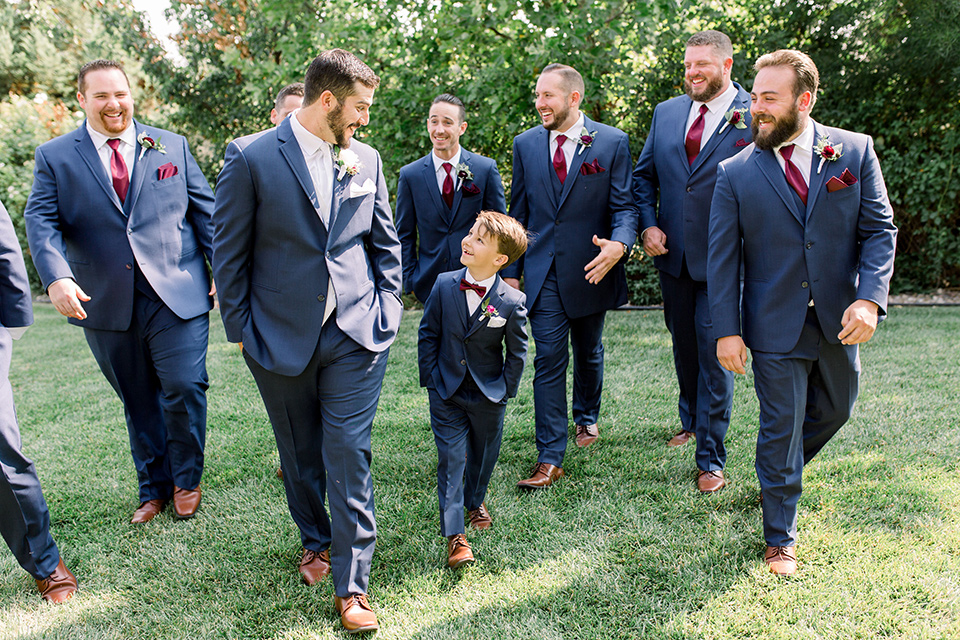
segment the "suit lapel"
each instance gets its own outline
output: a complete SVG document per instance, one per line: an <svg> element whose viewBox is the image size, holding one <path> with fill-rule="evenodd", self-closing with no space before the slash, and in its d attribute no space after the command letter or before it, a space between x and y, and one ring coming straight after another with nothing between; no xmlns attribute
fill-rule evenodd
<svg viewBox="0 0 960 640"><path fill-rule="evenodd" d="M827 162L818 174L817 170L821 159L816 153L813 153L810 171L810 182L808 192L808 200L806 212L808 220L816 204L819 195L824 188L827 173L826 168ZM822 137L827 137L827 133L823 129L817 122L811 121L814 126L814 148Z"/></svg>
<svg viewBox="0 0 960 640"><path fill-rule="evenodd" d="M319 201L314 185L298 142L292 130L289 119L285 119L277 128L280 151L290 167L305 194L315 209L319 209Z"/></svg>
<svg viewBox="0 0 960 640"><path fill-rule="evenodd" d="M421 173L425 189L434 207L439 213L442 220L449 224L450 220L451 212L446 206L437 184L437 176L434 165L433 156L432 152L424 158L421 168Z"/></svg>
<svg viewBox="0 0 960 640"><path fill-rule="evenodd" d="M459 284L461 279L465 277L466 273L466 267L465 267L454 273L448 290L453 297L454 302L453 306L456 310L457 316L461 324L465 336L470 326L465 293L460 291Z"/></svg>
<svg viewBox="0 0 960 640"><path fill-rule="evenodd" d="M140 193L147 170L147 165L151 164L149 158L152 153L160 153L155 151L149 151L141 156L141 148L139 142L135 146L134 166L131 175L131 181L129 190L123 206L125 215L129 216L133 210ZM137 137L145 128L139 123L135 121ZM152 136L157 139L157 135Z"/></svg>
<svg viewBox="0 0 960 640"><path fill-rule="evenodd" d="M123 207L113 187L111 179L107 174L100 159L99 155L86 129L86 120L76 131L76 147L77 151L97 181L117 208L118 212L123 213Z"/></svg>
<svg viewBox="0 0 960 640"><path fill-rule="evenodd" d="M456 175L456 171L454 168L454 197L452 206L450 210L450 215L449 222L452 223L457 217L458 212L463 196L463 184L458 184L459 181ZM470 156L469 152L461 148L460 163L464 164L472 171L469 160Z"/></svg>
<svg viewBox="0 0 960 640"><path fill-rule="evenodd" d="M732 131L737 131L736 127L727 123L726 119L722 118L719 123L715 132L711 135L706 144L700 151L691 167L691 173L695 172L709 157L716 149L719 145L721 139L733 134ZM740 87L734 83L738 90L737 94L731 102L726 111L735 108L745 108L748 104L747 97ZM720 133L720 129L724 130Z"/></svg>
<svg viewBox="0 0 960 640"><path fill-rule="evenodd" d="M548 131L543 126L539 126L536 137L534 141L533 152L536 157L533 163L540 173L539 178L542 184L542 191L550 200L554 210L559 209L552 181L556 176L551 160L552 156L552 151L550 148L550 136Z"/></svg>
<svg viewBox="0 0 960 640"><path fill-rule="evenodd" d="M790 212L802 225L805 221L805 216L798 207L798 201L792 189L786 181L785 173L774 156L774 152L769 150L761 150L757 149L755 158L761 171L773 187Z"/></svg>
<svg viewBox="0 0 960 640"><path fill-rule="evenodd" d="M676 134L673 139L676 141L675 146L675 150L681 160L683 166L687 168L688 174L692 171L692 167L689 163L687 158L685 145L686 133L686 125L692 103L692 99L684 95L678 103L681 106L674 111L676 119L672 126L675 127Z"/></svg>
<svg viewBox="0 0 960 640"><path fill-rule="evenodd" d="M593 155L592 148L580 148L579 133L575 139L577 143L575 149L567 175L564 181L558 209L562 206L566 198L572 189L574 183L579 176L581 167L587 155ZM589 131L593 130L592 127L596 124L584 115L584 122L583 127Z"/></svg>
<svg viewBox="0 0 960 640"><path fill-rule="evenodd" d="M468 337L489 323L489 317L482 315L488 305L499 311L502 305L502 297L499 290L503 280L497 275L487 294L483 298L480 305L470 319L470 328L464 337Z"/></svg>

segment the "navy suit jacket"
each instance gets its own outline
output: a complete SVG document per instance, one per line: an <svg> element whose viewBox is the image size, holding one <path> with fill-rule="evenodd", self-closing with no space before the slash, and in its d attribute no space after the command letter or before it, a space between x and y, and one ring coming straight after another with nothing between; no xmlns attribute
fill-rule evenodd
<svg viewBox="0 0 960 640"><path fill-rule="evenodd" d="M720 164L710 218L708 260L708 287L715 338L741 334L748 348L771 353L787 353L797 344L811 298L826 340L837 344L844 310L858 298L875 302L884 315L893 267L897 230L871 137L825 126L815 123L815 143L826 136L835 148L843 144L841 158L824 162L818 173L821 157L813 155L806 209L787 182L773 152L750 145L744 152ZM831 178L839 178L848 170L857 183L830 193L826 187ZM743 270L742 322L739 296L741 259Z"/></svg>
<svg viewBox="0 0 960 640"><path fill-rule="evenodd" d="M432 153L401 168L397 188L396 211L396 228L401 243L404 291L413 291L419 301L425 301L440 273L456 268L460 265L461 243L481 210L492 210L505 214L506 208L503 186L495 161L462 149L460 161L470 167L474 177L455 190L452 208L447 207L438 188ZM417 244L419 234L419 252ZM454 176L455 189L457 181Z"/></svg>
<svg viewBox="0 0 960 640"><path fill-rule="evenodd" d="M578 145L558 199L554 192L556 174L552 164L549 131L542 126L532 128L515 137L513 148L513 171L510 213L534 235L526 254L500 274L505 278L525 276L525 289L530 306L534 306L551 264L555 262L561 299L568 317L578 318L621 306L628 300L623 260L608 272L600 283L593 285L586 280L584 268L601 250L591 242L594 235L632 246L637 236L637 214L632 192L631 161L627 134L615 128L595 122L584 116L584 127L590 132L597 131L593 144L586 148ZM581 174L581 167L595 161L604 171L586 175Z"/></svg>
<svg viewBox="0 0 960 640"><path fill-rule="evenodd" d="M33 321L32 299L27 274L18 239L12 222L4 206L0 202L0 326L12 328L30 326Z"/></svg>
<svg viewBox="0 0 960 640"><path fill-rule="evenodd" d="M35 154L34 183L24 214L31 254L45 289L58 278L73 278L91 300L82 304L88 315L86 320L69 319L70 323L93 329L121 331L129 328L133 310L134 286L134 261L164 304L182 319L191 319L212 309L207 261L212 257L213 193L182 136L134 121L137 134L145 133L165 146L165 153L152 149L143 150L137 142L128 194L122 206L84 124L78 129L39 146ZM177 174L160 181L158 169L169 162L177 168Z"/></svg>
<svg viewBox="0 0 960 640"><path fill-rule="evenodd" d="M459 288L461 278L465 277L466 268L440 274L427 299L419 331L418 360L421 386L433 389L446 401L456 392L468 371L483 394L493 403L516 395L526 358L527 348L525 295L507 284L498 276L475 313L468 318L465 293ZM484 313L488 305L495 308L498 315L487 317ZM496 327L490 326L494 317L505 322Z"/></svg>
<svg viewBox="0 0 960 640"><path fill-rule="evenodd" d="M306 367L318 344L328 290L328 279L332 279L336 294L336 322L340 329L363 348L376 352L386 351L396 336L402 314L400 249L392 219L380 156L373 148L353 139L349 149L358 155L361 165L356 176L334 170L329 234L318 216L317 193L288 118L277 127L230 142L217 186L213 264L227 340L242 343L247 354L268 371L287 376L299 375Z"/></svg>
<svg viewBox="0 0 960 640"><path fill-rule="evenodd" d="M750 95L734 82L738 94L727 108L746 109L745 118L746 129L738 129L722 120L690 166L685 151L686 125L692 102L688 96L682 95L659 104L655 109L650 131L633 174L633 188L640 215L639 232L656 225L667 235L667 254L654 257L654 266L676 278L680 277L684 256L691 279L706 282L707 235L710 207L716 180L718 163L741 152L752 140L750 128Z"/></svg>

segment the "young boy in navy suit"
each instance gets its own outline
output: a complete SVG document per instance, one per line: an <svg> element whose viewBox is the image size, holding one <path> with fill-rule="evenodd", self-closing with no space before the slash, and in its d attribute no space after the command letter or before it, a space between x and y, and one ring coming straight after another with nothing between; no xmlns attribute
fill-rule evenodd
<svg viewBox="0 0 960 640"><path fill-rule="evenodd" d="M442 535L448 539L448 564L452 569L475 560L464 533L464 507L475 530L489 528L493 522L483 500L500 450L506 401L516 394L525 362L527 349L525 294L505 284L497 272L519 258L527 248L528 235L520 223L505 214L482 210L461 245L463 269L439 275L427 300L419 331L418 360L421 385L429 390L431 424L438 450L438 492Z"/></svg>

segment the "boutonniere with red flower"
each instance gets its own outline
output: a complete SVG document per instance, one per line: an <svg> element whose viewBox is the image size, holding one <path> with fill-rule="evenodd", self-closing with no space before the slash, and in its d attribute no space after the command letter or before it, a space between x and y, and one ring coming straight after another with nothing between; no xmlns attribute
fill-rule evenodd
<svg viewBox="0 0 960 640"><path fill-rule="evenodd" d="M718 134L722 133L730 124L737 129L746 129L747 127L745 120L747 109L745 108L733 108L725 113L724 116L725 121Z"/></svg>
<svg viewBox="0 0 960 640"><path fill-rule="evenodd" d="M485 307L482 317L488 319L499 316L499 312L494 306L489 304L489 298L485 298L480 305Z"/></svg>
<svg viewBox="0 0 960 640"><path fill-rule="evenodd" d="M363 166L356 153L348 149L341 149L338 145L334 145L334 155L335 161L339 169L338 180L342 180L345 174L355 176Z"/></svg>
<svg viewBox="0 0 960 640"><path fill-rule="evenodd" d="M138 157L138 161L142 159L143 156L148 149L154 149L162 154L166 154L165 147L164 145L160 143L160 135L155 139L147 135L147 132L142 132L137 136L137 141L141 147L141 151Z"/></svg>
<svg viewBox="0 0 960 640"><path fill-rule="evenodd" d="M473 174L468 165L463 162L459 162L454 169L458 179L456 189L459 189L464 182L473 180Z"/></svg>
<svg viewBox="0 0 960 640"><path fill-rule="evenodd" d="M581 130L578 140L579 145L578 154L582 153L584 149L589 148L593 143L597 135L597 131L589 132L584 126Z"/></svg>
<svg viewBox="0 0 960 640"><path fill-rule="evenodd" d="M818 167L817 174L819 174L826 161L834 162L842 156L842 143L837 145L832 145L827 137L823 136L819 140L814 148L814 153L820 156L820 160Z"/></svg>

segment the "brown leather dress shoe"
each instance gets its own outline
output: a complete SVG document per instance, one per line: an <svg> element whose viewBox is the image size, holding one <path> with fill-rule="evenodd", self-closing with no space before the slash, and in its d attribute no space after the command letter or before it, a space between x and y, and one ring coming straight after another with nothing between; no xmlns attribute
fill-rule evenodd
<svg viewBox="0 0 960 640"><path fill-rule="evenodd" d="M697 485L700 492L705 493L709 493L718 491L723 488L727 484L722 470L706 471L698 471Z"/></svg>
<svg viewBox="0 0 960 640"><path fill-rule="evenodd" d="M484 502L476 509L468 511L468 517L472 527L478 530L482 530L491 527L492 523L492 518L485 506Z"/></svg>
<svg viewBox="0 0 960 640"><path fill-rule="evenodd" d="M539 489L548 487L555 481L564 476L563 468L546 463L538 462L535 466L531 478L519 481L517 487L523 489Z"/></svg>
<svg viewBox="0 0 960 640"><path fill-rule="evenodd" d="M174 509L176 518L182 520L192 518L200 504L201 500L201 491L199 487L193 490L182 489L175 486L173 498Z"/></svg>
<svg viewBox="0 0 960 640"><path fill-rule="evenodd" d="M276 477L282 480L283 478L283 471L282 467L278 467L276 471Z"/></svg>
<svg viewBox="0 0 960 640"><path fill-rule="evenodd" d="M376 631L379 627L376 616L368 602L365 594L352 594L345 598L335 597L335 606L341 617L342 624L346 631L351 634L365 632Z"/></svg>
<svg viewBox="0 0 960 640"><path fill-rule="evenodd" d="M576 435L575 439L577 447L587 447L597 440L599 435L598 431L598 427L595 423L591 425L576 425Z"/></svg>
<svg viewBox="0 0 960 640"><path fill-rule="evenodd" d="M163 511L167 503L167 500L161 499L153 499L141 503L137 510L134 513L130 523L147 523Z"/></svg>
<svg viewBox="0 0 960 640"><path fill-rule="evenodd" d="M469 544L463 533L453 535L448 537L448 567L456 569L465 564L473 563L475 559Z"/></svg>
<svg viewBox="0 0 960 640"><path fill-rule="evenodd" d="M318 552L304 548L299 567L303 582L308 585L314 584L331 573L331 565L330 561L329 550L325 550Z"/></svg>
<svg viewBox="0 0 960 640"><path fill-rule="evenodd" d="M35 580L38 589L42 598L48 602L55 604L59 604L69 600L77 590L78 586L76 578L65 565L61 557L57 566L53 572L46 578L39 580Z"/></svg>
<svg viewBox="0 0 960 640"><path fill-rule="evenodd" d="M767 546L765 553L765 562L772 573L779 575L795 575L797 568L797 564L795 552L795 547L771 547Z"/></svg>
<svg viewBox="0 0 960 640"><path fill-rule="evenodd" d="M682 446L692 439L695 439L695 432L682 430L668 441L667 446L672 447Z"/></svg>

